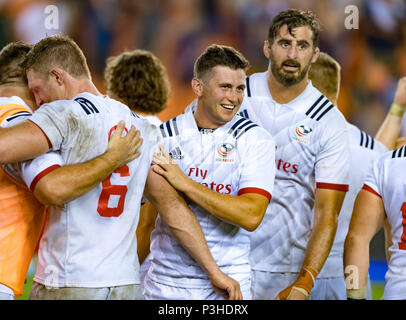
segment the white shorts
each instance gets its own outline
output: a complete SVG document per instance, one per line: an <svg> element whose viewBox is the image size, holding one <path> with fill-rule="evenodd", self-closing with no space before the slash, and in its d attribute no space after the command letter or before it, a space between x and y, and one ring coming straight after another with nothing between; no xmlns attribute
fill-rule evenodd
<svg viewBox="0 0 406 320"><path fill-rule="evenodd" d="M156 282L150 278L148 274L146 274L144 282L144 289L143 294L146 300L226 300L226 298L220 294L216 292L213 288L186 288L171 286ZM250 286L250 282L248 279L245 283L240 283L240 286L244 300L251 300Z"/></svg>
<svg viewBox="0 0 406 320"><path fill-rule="evenodd" d="M145 277L150 267L152 258L151 259L151 254L149 254L140 266L139 274L140 278L141 291L143 292L144 290L144 285Z"/></svg>
<svg viewBox="0 0 406 320"><path fill-rule="evenodd" d="M320 278L316 278L315 284L311 292L310 297L311 300L347 300L346 291L345 280L343 275L342 277ZM367 281L366 300L372 300L372 293L371 284L369 276Z"/></svg>
<svg viewBox="0 0 406 320"><path fill-rule="evenodd" d="M0 284L0 300L14 300L14 293L12 289L2 284Z"/></svg>
<svg viewBox="0 0 406 320"><path fill-rule="evenodd" d="M292 284L298 277L298 273L278 273L263 271L256 270L252 270L252 283L251 288L252 298L255 300L271 300L275 299L280 292Z"/></svg>
<svg viewBox="0 0 406 320"><path fill-rule="evenodd" d="M52 288L48 288L44 285L34 281L29 297L30 300L144 300L141 291L139 284L110 287L98 288L72 287Z"/></svg>
<svg viewBox="0 0 406 320"><path fill-rule="evenodd" d="M254 270L252 272L252 296L254 300L268 300L275 299L279 292L291 285L298 277L298 273L278 273ZM331 278L316 278L315 284L310 294L309 299L312 300L346 300L346 289L344 279L344 277L335 277ZM368 277L367 292L367 299L372 300L371 287L370 282Z"/></svg>

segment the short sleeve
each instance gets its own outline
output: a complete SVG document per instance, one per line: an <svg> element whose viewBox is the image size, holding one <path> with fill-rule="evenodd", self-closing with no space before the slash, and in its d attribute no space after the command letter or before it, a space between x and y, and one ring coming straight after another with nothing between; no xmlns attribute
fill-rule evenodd
<svg viewBox="0 0 406 320"><path fill-rule="evenodd" d="M72 121L70 120L75 116L74 113L69 110L71 101L63 100L65 101L58 101L43 105L37 110L33 114L30 120L38 126L43 132L49 141L52 147L50 148L54 151L58 151L61 147L64 140L68 135L69 125Z"/></svg>
<svg viewBox="0 0 406 320"><path fill-rule="evenodd" d="M32 160L28 161L22 163L22 176L24 181L31 191L34 191L35 187L39 180L54 170L60 167L64 164L62 158L59 153L53 152L48 152Z"/></svg>
<svg viewBox="0 0 406 320"><path fill-rule="evenodd" d="M377 196L382 197L382 191L380 187L381 186L380 179L380 158L379 158L375 160L374 160L370 166L368 173L364 181L364 185L363 185L362 189L370 192L377 195Z"/></svg>
<svg viewBox="0 0 406 320"><path fill-rule="evenodd" d="M347 127L345 121L342 116L328 119L331 121L326 121L322 127L319 151L316 157L315 166L315 172L316 188L331 189L341 191L349 191L349 168L350 164L349 153L349 139Z"/></svg>
<svg viewBox="0 0 406 320"><path fill-rule="evenodd" d="M245 140L237 142L242 161L242 165L238 195L246 193L256 193L264 195L270 200L271 200L274 185L275 175L275 143L272 136L262 128L257 127L244 134Z"/></svg>

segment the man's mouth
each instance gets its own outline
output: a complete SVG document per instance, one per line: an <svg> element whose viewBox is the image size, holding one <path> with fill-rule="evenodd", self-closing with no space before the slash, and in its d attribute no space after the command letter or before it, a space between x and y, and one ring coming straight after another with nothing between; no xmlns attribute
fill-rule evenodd
<svg viewBox="0 0 406 320"><path fill-rule="evenodd" d="M222 107L228 110L232 110L236 107L233 105L232 105L221 104Z"/></svg>
<svg viewBox="0 0 406 320"><path fill-rule="evenodd" d="M299 64L295 62L284 62L282 65L282 67L284 70L293 72L298 70L300 68L300 64Z"/></svg>

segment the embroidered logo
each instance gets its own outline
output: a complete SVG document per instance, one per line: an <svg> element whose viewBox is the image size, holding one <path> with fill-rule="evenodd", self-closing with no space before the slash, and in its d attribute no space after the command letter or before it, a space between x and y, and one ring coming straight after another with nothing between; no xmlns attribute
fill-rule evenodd
<svg viewBox="0 0 406 320"><path fill-rule="evenodd" d="M184 158L184 154L183 156L182 153L179 147L176 147L176 148L169 152L169 154L173 160L182 160Z"/></svg>

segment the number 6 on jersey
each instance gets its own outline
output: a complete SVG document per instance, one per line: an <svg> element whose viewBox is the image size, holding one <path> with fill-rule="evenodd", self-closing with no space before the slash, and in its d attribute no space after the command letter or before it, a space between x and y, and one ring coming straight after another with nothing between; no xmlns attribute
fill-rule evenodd
<svg viewBox="0 0 406 320"><path fill-rule="evenodd" d="M111 179L113 174L118 174L122 177L126 177L130 176L129 167L125 165L115 170L102 182L102 191L99 199L97 211L101 217L117 217L121 215L124 209L125 197L128 189L126 185L111 185ZM117 205L117 206L112 208L108 207L109 200L112 195L120 196ZM117 126L114 126L109 133L108 140L111 135ZM128 131L125 127L125 131L128 132Z"/></svg>

